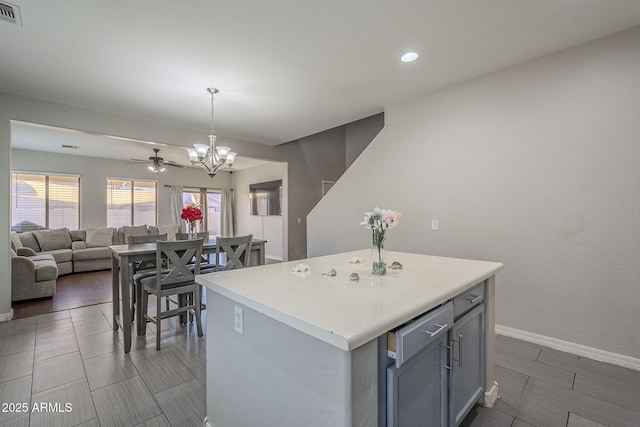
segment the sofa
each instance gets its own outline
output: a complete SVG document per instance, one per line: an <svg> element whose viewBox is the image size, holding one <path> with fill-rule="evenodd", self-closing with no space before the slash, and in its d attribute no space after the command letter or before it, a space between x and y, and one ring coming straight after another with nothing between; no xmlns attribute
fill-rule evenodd
<svg viewBox="0 0 640 427"><path fill-rule="evenodd" d="M18 233L14 231L11 232L11 247L17 253L23 248L31 249L30 255L51 255L54 259L60 276L72 273L111 269L111 253L108 246L122 244L127 244L129 235L154 235L166 233L170 236L174 236L178 229L178 225L158 226L150 226L143 225L131 227L127 226L117 228L91 228L84 230L69 230L65 228L46 230L37 230Z"/></svg>
<svg viewBox="0 0 640 427"><path fill-rule="evenodd" d="M108 246L127 243L131 235L141 236L167 234L172 241L178 231L178 225L154 226L141 225L133 227L107 228L92 228L85 230L70 230L63 228L50 230L42 229L21 232L11 231L10 237L11 245L11 253L12 301L55 296L56 291L56 281L59 276L73 273L111 269L111 253Z"/></svg>

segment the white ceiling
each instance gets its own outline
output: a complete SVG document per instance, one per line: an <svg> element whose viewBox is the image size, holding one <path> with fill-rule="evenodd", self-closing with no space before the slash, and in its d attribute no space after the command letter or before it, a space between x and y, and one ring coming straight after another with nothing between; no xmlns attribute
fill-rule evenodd
<svg viewBox="0 0 640 427"><path fill-rule="evenodd" d="M187 128L207 135L210 116L209 95L205 89L213 85L221 90L216 99L216 134L271 145L293 140L383 111L385 106L429 91L626 29L640 24L640 0L294 0L219 0L215 1L115 0L98 2L82 0L48 1L10 0L21 9L21 26L0 21L0 91ZM400 63L400 55L411 50L421 55L413 64Z"/></svg>
<svg viewBox="0 0 640 427"><path fill-rule="evenodd" d="M182 166L191 167L185 147L99 134L16 121L12 121L12 147L29 150L63 154L103 158L119 160L126 162L134 160L149 160L150 156L155 156L153 149L159 149L158 157ZM243 156L237 156L232 169L239 170L260 166L272 162Z"/></svg>

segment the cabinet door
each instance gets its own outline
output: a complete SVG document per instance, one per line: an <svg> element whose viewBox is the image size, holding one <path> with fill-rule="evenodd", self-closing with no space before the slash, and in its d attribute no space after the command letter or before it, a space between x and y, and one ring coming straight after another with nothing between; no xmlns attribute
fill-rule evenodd
<svg viewBox="0 0 640 427"><path fill-rule="evenodd" d="M393 366L387 367L387 427L421 427L425 426L434 427L447 425L447 390L446 355L446 337L442 337L415 355L400 367Z"/></svg>
<svg viewBox="0 0 640 427"><path fill-rule="evenodd" d="M455 427L460 425L464 418L483 393L484 387L484 304L481 304L456 322L450 332L450 344L453 360L450 378L451 382L449 386L450 411L449 416L450 426Z"/></svg>

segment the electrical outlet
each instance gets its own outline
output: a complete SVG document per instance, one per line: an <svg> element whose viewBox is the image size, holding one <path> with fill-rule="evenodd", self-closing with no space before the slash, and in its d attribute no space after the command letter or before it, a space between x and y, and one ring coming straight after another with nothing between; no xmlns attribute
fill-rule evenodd
<svg viewBox="0 0 640 427"><path fill-rule="evenodd" d="M234 307L234 328L236 333L243 335L244 333L244 329L243 312L242 308L238 307Z"/></svg>

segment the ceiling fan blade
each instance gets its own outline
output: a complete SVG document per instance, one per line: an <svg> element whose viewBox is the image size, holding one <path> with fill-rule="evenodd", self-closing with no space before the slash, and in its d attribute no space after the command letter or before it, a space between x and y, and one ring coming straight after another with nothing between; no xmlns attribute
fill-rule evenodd
<svg viewBox="0 0 640 427"><path fill-rule="evenodd" d="M175 167L180 168L186 168L187 166L182 165L172 162L168 161L164 161L166 162L163 162L163 165Z"/></svg>

